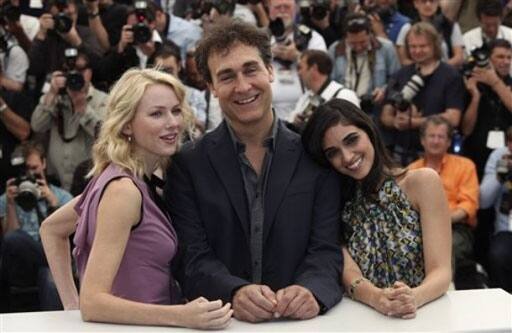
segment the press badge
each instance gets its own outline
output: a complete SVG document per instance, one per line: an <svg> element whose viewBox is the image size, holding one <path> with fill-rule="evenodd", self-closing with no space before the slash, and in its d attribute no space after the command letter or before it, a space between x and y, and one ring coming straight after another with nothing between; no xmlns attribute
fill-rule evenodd
<svg viewBox="0 0 512 333"><path fill-rule="evenodd" d="M495 149L500 148L505 146L505 133L502 131L497 130L493 130L488 132L486 147L490 149Z"/></svg>

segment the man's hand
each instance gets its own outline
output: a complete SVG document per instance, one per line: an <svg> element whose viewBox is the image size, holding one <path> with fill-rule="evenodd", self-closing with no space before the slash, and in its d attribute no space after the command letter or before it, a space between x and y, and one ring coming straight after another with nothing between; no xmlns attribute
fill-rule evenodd
<svg viewBox="0 0 512 333"><path fill-rule="evenodd" d="M385 95L385 90L386 89L377 87L373 90L372 95L373 102L376 104L380 104L384 101Z"/></svg>
<svg viewBox="0 0 512 333"><path fill-rule="evenodd" d="M477 66L473 70L471 75L477 82L481 82L487 85L492 87L493 86L501 80L492 66L490 66L487 68L481 68Z"/></svg>
<svg viewBox="0 0 512 333"><path fill-rule="evenodd" d="M118 48L117 49L118 53L123 53L126 47L134 41L132 27L131 25L124 25L121 32L121 36L118 44Z"/></svg>
<svg viewBox="0 0 512 333"><path fill-rule="evenodd" d="M292 40L292 42L290 42L285 45L285 43L277 43L272 46L272 54L277 58L294 62L296 62L300 54L300 53L297 49L295 44Z"/></svg>
<svg viewBox="0 0 512 333"><path fill-rule="evenodd" d="M468 78L464 78L464 81L466 88L471 95L473 97L477 98L481 96L481 94L477 86L477 79L472 76Z"/></svg>
<svg viewBox="0 0 512 333"><path fill-rule="evenodd" d="M311 292L307 289L298 285L293 285L277 291L277 307L275 311L275 317L287 317L295 319L309 319L318 315L320 311L320 307L317 301Z"/></svg>
<svg viewBox="0 0 512 333"><path fill-rule="evenodd" d="M82 44L82 40L76 29L75 23L74 22L69 32L65 33L59 33L64 40L74 47L78 47Z"/></svg>
<svg viewBox="0 0 512 333"><path fill-rule="evenodd" d="M40 31L45 34L49 31L47 30L53 30L55 25L54 20L52 15L48 13L45 13L41 15L39 19L40 27Z"/></svg>
<svg viewBox="0 0 512 333"><path fill-rule="evenodd" d="M11 178L7 180L6 185L6 194L7 204L11 205L15 204L15 201L14 200L18 193L18 186L15 185L15 178Z"/></svg>
<svg viewBox="0 0 512 333"><path fill-rule="evenodd" d="M62 89L66 87L66 78L63 72L61 71L54 71L51 75L50 85L50 89L49 92L54 95L56 95L59 93L60 89Z"/></svg>
<svg viewBox="0 0 512 333"><path fill-rule="evenodd" d="M379 15L377 14L369 14L368 16L369 22L370 20L372 30L375 36L383 37L384 38L388 38L387 34L386 33L384 25Z"/></svg>
<svg viewBox="0 0 512 333"><path fill-rule="evenodd" d="M57 207L58 203L58 200L55 194L51 191L45 178L41 176L41 177L37 179L37 183L41 192L41 197L45 199L50 207Z"/></svg>
<svg viewBox="0 0 512 333"><path fill-rule="evenodd" d="M236 292L233 298L233 303L232 307L234 311L234 316L237 320L252 322L259 322L272 319L274 315L274 310L277 303L276 296L275 294L268 286L252 284L240 288Z"/></svg>
<svg viewBox="0 0 512 333"><path fill-rule="evenodd" d="M408 111L402 112L396 111L396 116L395 114L393 126L398 130L402 131L404 130L408 130L414 127L412 123L412 118L417 118L421 117L421 112L420 114L417 108L414 104L411 104Z"/></svg>

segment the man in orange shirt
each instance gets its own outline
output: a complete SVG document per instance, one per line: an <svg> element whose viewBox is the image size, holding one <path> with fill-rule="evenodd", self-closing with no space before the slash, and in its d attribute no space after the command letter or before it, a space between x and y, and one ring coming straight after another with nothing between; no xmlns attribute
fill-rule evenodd
<svg viewBox="0 0 512 333"><path fill-rule="evenodd" d="M478 207L479 187L475 164L468 158L448 153L451 143L451 139L453 130L451 124L445 119L438 115L434 115L427 118L420 128L420 140L425 152L424 157L409 165L409 169L415 169L423 167L428 167L433 169L440 175L448 201L451 214L453 242L452 250L454 263L455 281L456 288L479 287L482 283L466 283L469 274L476 273L476 266L473 260L473 230L476 225L476 214ZM465 279L464 283L458 283L461 279Z"/></svg>

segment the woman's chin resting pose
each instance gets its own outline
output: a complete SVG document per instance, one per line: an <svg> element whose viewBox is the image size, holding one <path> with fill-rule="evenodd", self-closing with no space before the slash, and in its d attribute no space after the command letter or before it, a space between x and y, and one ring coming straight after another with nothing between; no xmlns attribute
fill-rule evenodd
<svg viewBox="0 0 512 333"><path fill-rule="evenodd" d="M320 164L331 167L341 174L347 200L342 215L344 245L342 249L344 258L342 282L351 297L372 307L383 314L403 318L414 318L418 308L445 293L451 280L451 227L449 209L441 182L435 171L426 168L410 171L397 167L390 158L373 122L366 114L349 102L334 99L319 107L306 126L302 138L306 151Z"/></svg>

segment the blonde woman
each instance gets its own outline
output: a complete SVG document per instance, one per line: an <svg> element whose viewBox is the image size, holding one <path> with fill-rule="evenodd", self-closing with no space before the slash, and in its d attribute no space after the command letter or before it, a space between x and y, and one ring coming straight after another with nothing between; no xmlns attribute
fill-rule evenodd
<svg viewBox="0 0 512 333"><path fill-rule="evenodd" d="M83 320L129 324L178 326L211 329L225 328L229 324L232 313L229 302L223 306L220 300L210 302L201 297L185 305L168 305L178 302L172 291L173 280L170 269L170 263L176 252L178 241L174 229L150 179L156 170L165 168L166 163L178 148L183 129L193 123L190 111L184 99L184 89L181 83L171 75L152 69L141 70L135 69L125 73L111 91L107 105L107 115L98 139L93 148L93 168L90 173L93 177L82 194L50 216L41 226L41 236L50 267L54 276L65 309L77 309L79 304ZM67 238L76 228L74 252L80 277L81 288L80 299L73 282Z"/></svg>

